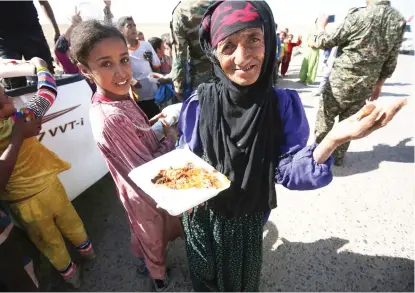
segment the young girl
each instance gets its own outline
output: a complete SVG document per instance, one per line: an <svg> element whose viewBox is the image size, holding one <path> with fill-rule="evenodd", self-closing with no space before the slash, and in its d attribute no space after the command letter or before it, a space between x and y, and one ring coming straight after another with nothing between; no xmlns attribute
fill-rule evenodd
<svg viewBox="0 0 415 293"><path fill-rule="evenodd" d="M132 99L130 92L130 83L132 79L132 70L127 45L124 37L116 28L104 25L97 21L92 20L80 24L74 31L72 37L72 55L82 73L94 81L97 86L97 92L93 98L90 112L93 134L96 141L107 163L117 187L119 196L124 206L130 222L132 251L135 256L144 261L150 273L157 291L164 291L168 289L165 260L166 245L170 241L182 235L182 228L179 218L170 216L166 211L157 208L154 201L131 181L128 175L133 169L173 149L177 134L168 128L164 129L166 135L157 136L145 114Z"/></svg>
<svg viewBox="0 0 415 293"><path fill-rule="evenodd" d="M298 37L298 41L295 43L292 42L293 38L293 34L289 34L286 40L285 41L284 47L284 51L281 64L281 74L284 78L288 70L292 55L293 49L293 48L301 45L302 41L302 37L300 36Z"/></svg>
<svg viewBox="0 0 415 293"><path fill-rule="evenodd" d="M4 192L0 192L0 199L8 203L9 208L26 231L29 237L37 247L51 262L67 282L78 288L80 284L80 274L76 266L71 260L62 236L67 237L76 247L81 254L87 259L91 260L96 256L89 241L82 222L68 198L65 190L57 175L71 167L68 163L62 160L40 143L36 137L31 137L24 140L20 148L19 153L14 165L10 167L10 176L7 181ZM57 90L54 78L47 69L45 61L34 57L30 62L37 68L38 84L38 92L27 104L24 112L34 119L43 117L56 98ZM0 153L8 152L9 144L13 143L13 126L20 115L15 108L12 100L8 97L3 88L0 87ZM8 175L2 173L2 177Z"/></svg>

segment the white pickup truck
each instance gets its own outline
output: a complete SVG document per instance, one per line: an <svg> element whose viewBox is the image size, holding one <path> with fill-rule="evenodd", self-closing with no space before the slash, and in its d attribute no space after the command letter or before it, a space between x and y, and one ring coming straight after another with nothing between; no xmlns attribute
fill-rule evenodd
<svg viewBox="0 0 415 293"><path fill-rule="evenodd" d="M63 183L71 201L104 176L109 171L98 148L93 138L90 125L89 110L92 92L86 81L79 75L64 75L57 79L58 95L55 102L43 119L42 130L38 138L47 147L72 165L71 169L64 172L59 176ZM33 85L7 91L7 93L10 97L14 97L15 104L17 108L28 102L33 96L36 91L36 85Z"/></svg>

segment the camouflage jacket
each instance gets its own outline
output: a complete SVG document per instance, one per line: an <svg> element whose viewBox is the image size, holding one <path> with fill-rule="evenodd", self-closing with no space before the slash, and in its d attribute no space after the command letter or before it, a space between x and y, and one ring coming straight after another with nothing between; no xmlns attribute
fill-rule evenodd
<svg viewBox="0 0 415 293"><path fill-rule="evenodd" d="M330 82L334 96L339 95L345 97L350 97L354 95L358 95L365 98L373 91L375 85L378 80L384 80L391 77L396 67L399 53L399 49L403 40L405 21L404 17L395 9L391 7L389 1L381 0L375 4L362 8L355 8L350 10L343 23L331 35L324 32L318 34L316 40L317 46L322 49L332 48L338 46L338 53L330 77Z"/></svg>
<svg viewBox="0 0 415 293"><path fill-rule="evenodd" d="M171 27L171 32L173 40L173 56L172 77L175 89L179 97L183 98L186 87L186 83L191 89L195 89L199 84L211 81L213 75L212 64L201 49L199 39L199 29L202 18L207 9L213 1L202 1L188 0L180 2L173 12ZM188 63L189 65L189 77L188 74Z"/></svg>

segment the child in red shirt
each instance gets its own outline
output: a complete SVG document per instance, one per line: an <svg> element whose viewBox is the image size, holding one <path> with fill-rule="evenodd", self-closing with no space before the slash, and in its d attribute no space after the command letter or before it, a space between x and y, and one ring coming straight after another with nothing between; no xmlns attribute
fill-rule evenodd
<svg viewBox="0 0 415 293"><path fill-rule="evenodd" d="M281 68L281 74L284 78L285 76L287 71L290 63L293 50L294 47L299 46L301 45L302 41L302 37L300 36L298 37L298 41L295 43L292 42L293 38L293 34L289 34L287 39L285 41L283 52Z"/></svg>

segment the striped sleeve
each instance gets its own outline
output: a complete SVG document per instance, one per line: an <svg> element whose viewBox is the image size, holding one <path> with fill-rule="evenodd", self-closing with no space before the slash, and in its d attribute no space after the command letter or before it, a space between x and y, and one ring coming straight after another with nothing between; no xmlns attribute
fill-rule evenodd
<svg viewBox="0 0 415 293"><path fill-rule="evenodd" d="M49 72L49 71L44 68L40 68L37 73L38 77L38 90L34 97L29 101L25 108L32 112L35 116L37 118L43 117L55 101L57 94L57 89L55 80L53 76Z"/></svg>

